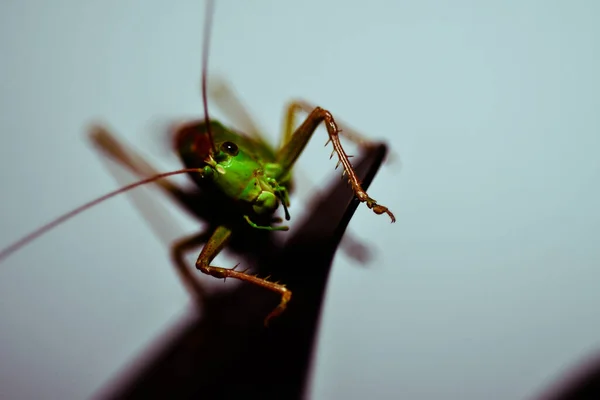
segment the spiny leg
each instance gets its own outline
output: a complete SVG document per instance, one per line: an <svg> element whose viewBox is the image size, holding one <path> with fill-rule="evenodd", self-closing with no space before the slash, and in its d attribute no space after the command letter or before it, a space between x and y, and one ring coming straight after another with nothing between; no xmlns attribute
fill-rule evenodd
<svg viewBox="0 0 600 400"><path fill-rule="evenodd" d="M273 291L281 295L281 300L279 304L265 319L265 327L271 319L281 314L285 309L291 298L292 293L284 285L269 281L265 278L260 278L257 276L244 273L246 272L237 271L233 268L229 269L210 265L212 261L225 246L231 237L231 230L224 226L218 226L215 230L210 238L202 250L196 262L196 267L202 272L217 278L233 278L249 282Z"/></svg>
<svg viewBox="0 0 600 400"><path fill-rule="evenodd" d="M299 112L303 112L309 114L317 107L304 100L294 100L287 104L284 111L284 118L283 135L281 147L288 142L294 132L296 117ZM339 130L339 134L345 137L360 147L369 148L378 145L370 139L336 120Z"/></svg>
<svg viewBox="0 0 600 400"><path fill-rule="evenodd" d="M308 114L317 107L316 106L304 100L296 100L288 103L285 109L283 137L282 145L286 143L294 130L296 115L301 111ZM362 148L372 148L377 146L378 144L371 139L351 128L344 123L336 119L336 123L340 129L339 134L343 136ZM386 162L395 162L399 156L392 150L386 155Z"/></svg>
<svg viewBox="0 0 600 400"><path fill-rule="evenodd" d="M285 176L289 173L297 159L302 152L320 123L324 121L330 140L333 144L334 152L338 154L339 162L343 168L343 174L348 176L348 180L356 197L362 202L366 203L367 207L371 209L377 214L387 213L393 222L395 222L395 217L387 207L378 204L374 199L370 197L362 187L350 162L348 157L341 144L339 138L339 129L330 112L319 107L317 107L311 111L306 119L296 130L285 144L280 149L277 154L277 161L281 167L281 175Z"/></svg>
<svg viewBox="0 0 600 400"><path fill-rule="evenodd" d="M246 107L226 80L217 77L212 79L209 85L209 95L212 101L237 128L268 145L266 139L261 135L262 131ZM290 102L285 109L282 134L282 143L286 143L294 132L296 116L299 112L310 112L314 108L304 101ZM365 262L368 257L368 250L352 232L346 232L340 245L347 254L358 261ZM368 147L373 144L370 140L349 128L343 127L341 134L361 147ZM306 181L309 187L315 187L299 167L295 167L296 173L301 180ZM315 193L313 188L309 193Z"/></svg>
<svg viewBox="0 0 600 400"><path fill-rule="evenodd" d="M212 77L208 90L208 94L215 105L230 119L234 126L238 128L260 142L271 148L271 146L262 134L263 131L254 119L251 114L232 88L225 79L218 77ZM286 143L293 133L297 114L302 111L308 114L317 107L304 100L296 100L287 104L284 111L282 145ZM372 140L343 124L338 122L338 125L341 129L339 133L361 147L372 147L377 145Z"/></svg>
<svg viewBox="0 0 600 400"><path fill-rule="evenodd" d="M281 141L281 147L289 141L294 131L296 124L296 117L301 112L309 113L316 108L305 101L299 100L288 102L284 110L283 127ZM369 256L368 248L348 230L341 241L340 246L345 253L359 262L366 262ZM360 147L367 148L371 147L375 145L372 141L355 131L340 124L338 124L341 128L340 134L352 141ZM302 171L296 167L296 173L297 179L304 181L311 188L306 192L311 193L316 192L314 185L308 177Z"/></svg>
<svg viewBox="0 0 600 400"><path fill-rule="evenodd" d="M266 139L261 135L261 131L251 114L243 103L237 96L234 89L222 78L213 78L209 86L209 95L212 101L229 120L239 129L266 144ZM368 249L350 232L346 232L341 243L342 249L350 256L360 262L365 262L368 257ZM307 103L301 103L291 103L286 107L285 112L282 143L286 143L292 135L295 124L295 117L297 113L304 110ZM308 182L308 186L312 188L314 186L299 167L295 167L296 173L301 180ZM354 136L360 137L362 143L367 143L368 139L364 139L359 135ZM315 193L314 189L308 192Z"/></svg>
<svg viewBox="0 0 600 400"><path fill-rule="evenodd" d="M226 245L232 232L226 227L218 227L210 237L206 231L177 241L172 245L171 256L186 287L197 302L202 303L204 299L205 293L200 283L190 271L184 257L186 252L206 242L205 246L199 256L196 265L203 273L220 278L230 277L250 282L282 294L282 299L278 307L266 318L265 323L282 312L291 298L291 292L285 286L232 269L210 266L210 262ZM128 149L104 128L95 126L90 135L93 141L102 151L133 172L142 177L149 176L156 174L156 170L142 158ZM157 182L162 189L176 197L185 196L184 192L170 182Z"/></svg>

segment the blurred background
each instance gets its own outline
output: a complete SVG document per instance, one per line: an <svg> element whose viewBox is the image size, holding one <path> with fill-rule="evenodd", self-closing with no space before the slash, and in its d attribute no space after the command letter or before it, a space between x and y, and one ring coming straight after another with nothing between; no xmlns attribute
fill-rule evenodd
<svg viewBox="0 0 600 400"><path fill-rule="evenodd" d="M595 1L372 1L366 4L337 1L216 1L209 71L229 80L273 141L277 143L284 103L294 97L310 99L371 138L385 140L397 157L381 169L369 193L396 214L396 225L360 206L348 230L372 251L371 261L364 267L340 251L335 260L323 312L309 392L311 398L510 399L536 398L599 350L600 204L598 148L600 144L600 47L596 22L600 7ZM204 1L9 1L0 2L0 171L0 248L58 215L117 187L116 181L86 138L90 122L103 122L165 171L180 167L159 128L172 118L202 116L199 82ZM157 237L126 195L106 202L47 234L0 264L0 397L6 399L100 397L138 367L194 313L188 297L170 264L167 241L198 231L201 226L158 195L158 214L173 223ZM321 130L298 161L305 179L291 209L293 218L304 213L303 201L336 174ZM228 290L237 283L204 278L212 290ZM236 258L226 253L217 259L219 265L235 265Z"/></svg>

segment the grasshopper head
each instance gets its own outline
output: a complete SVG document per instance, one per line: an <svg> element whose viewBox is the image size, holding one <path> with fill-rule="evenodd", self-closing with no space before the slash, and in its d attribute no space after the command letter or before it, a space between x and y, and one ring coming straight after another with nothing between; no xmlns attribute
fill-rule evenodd
<svg viewBox="0 0 600 400"><path fill-rule="evenodd" d="M204 175L201 181L209 182L230 198L250 206L254 214L271 214L278 208L281 190L276 181L277 169L271 154L258 143L248 138L226 128L221 124L215 121L210 122L210 127L213 137L215 151L208 135L204 121L197 121L183 125L177 130L175 136L175 146L184 164L191 168L204 168Z"/></svg>

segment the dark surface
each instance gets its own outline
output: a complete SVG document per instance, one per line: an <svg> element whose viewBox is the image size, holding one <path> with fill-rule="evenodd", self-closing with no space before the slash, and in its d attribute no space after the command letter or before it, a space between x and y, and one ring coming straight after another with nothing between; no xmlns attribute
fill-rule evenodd
<svg viewBox="0 0 600 400"><path fill-rule="evenodd" d="M269 291L245 283L233 292L208 298L202 317L193 322L166 346L163 351L134 378L108 398L112 399L163 398L185 399L200 398L275 398L296 399L304 396L322 302L333 257L347 226L359 203L354 197L345 179L337 179L336 185L315 205L310 216L300 228L290 232L291 237L283 249L264 239L253 245L255 250L252 259L261 275L272 274L271 280L284 282L294 295L286 311L279 317L273 320L268 328L263 327L263 319L280 300ZM381 145L365 154L355 167L359 178L366 190L379 168L387 151L386 145Z"/></svg>
<svg viewBox="0 0 600 400"><path fill-rule="evenodd" d="M553 383L546 393L539 397L539 400L600 400L600 354L596 354L595 356L582 362L576 367L569 370L557 383Z"/></svg>

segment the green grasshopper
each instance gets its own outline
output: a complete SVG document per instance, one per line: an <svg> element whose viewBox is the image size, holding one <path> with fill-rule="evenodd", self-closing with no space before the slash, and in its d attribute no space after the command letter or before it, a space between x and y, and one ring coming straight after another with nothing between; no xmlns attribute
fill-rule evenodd
<svg viewBox="0 0 600 400"><path fill-rule="evenodd" d="M0 261L44 233L73 216L116 195L148 183L155 182L163 189L177 197L181 190L164 178L179 174L188 174L201 190L217 202L231 203L234 208L216 217L218 222L210 235L203 233L188 238L175 245L176 253L205 242L195 264L196 268L205 274L222 279L233 278L252 283L278 293L281 297L280 304L265 318L265 326L272 318L282 314L293 293L284 285L239 270L210 265L212 261L227 245L242 223L258 230L277 231L287 231L289 226L279 225L283 219L273 217L280 205L284 211L286 220L290 219L289 213L292 172L295 163L319 125L324 122L329 138L326 144L333 143L332 156L337 153L338 161L336 168L341 165L355 196L377 214L387 214L394 223L396 218L388 208L378 203L363 190L339 138L340 134L362 146L369 146L369 142L357 133L347 129L341 130L329 111L302 101L291 102L286 109L282 145L276 150L256 130L249 135L245 135L209 118L207 95L207 65L213 6L213 2L208 0L204 30L202 64L202 91L204 118L179 125L173 131L173 144L185 168L165 173L158 173L146 162L125 149L106 128L95 126L91 133L92 139L101 149L145 179L120 188L81 206L44 225L15 243L0 251ZM301 125L294 130L296 118L299 111L309 114Z"/></svg>

